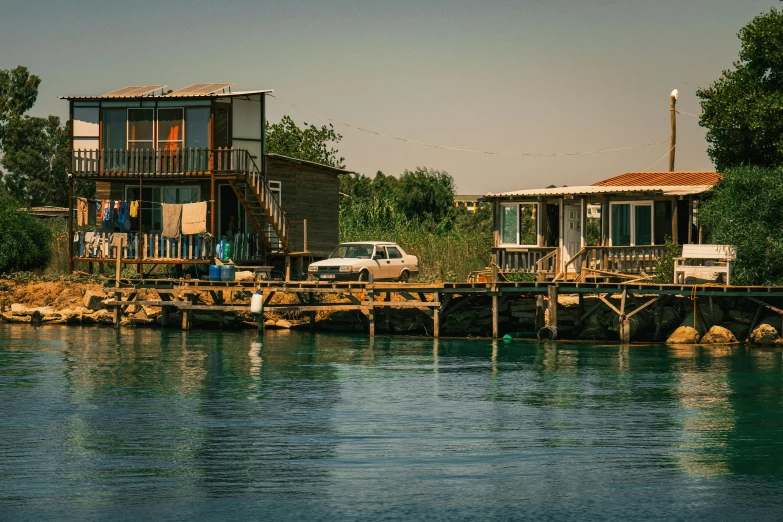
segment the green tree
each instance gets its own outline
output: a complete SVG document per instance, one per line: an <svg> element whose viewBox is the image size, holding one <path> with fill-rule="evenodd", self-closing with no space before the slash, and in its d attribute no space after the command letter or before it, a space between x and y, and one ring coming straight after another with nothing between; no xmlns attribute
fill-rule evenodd
<svg viewBox="0 0 783 522"><path fill-rule="evenodd" d="M340 142L343 136L336 133L332 125L325 125L320 128L305 122L303 128L299 127L290 116L285 115L279 123L273 124L266 122L266 151L290 157L322 164L338 168L345 168L344 157L338 156L339 151L330 144Z"/></svg>
<svg viewBox="0 0 783 522"><path fill-rule="evenodd" d="M699 89L696 94L701 100L702 113L699 124L708 129L706 138L709 143L708 153L719 171L742 165L773 166L783 163L783 13L774 8L770 12L759 15L739 31L738 36L741 42L739 61L735 62L733 70L726 70L710 87Z"/></svg>
<svg viewBox="0 0 783 522"><path fill-rule="evenodd" d="M780 232L783 228L783 168L742 167L725 171L723 179L712 189L712 197L699 211L698 216L710 243L734 245L737 249L737 258L732 283L742 285L770 285L783 284L783 236Z"/></svg>
<svg viewBox="0 0 783 522"><path fill-rule="evenodd" d="M455 184L453 179L446 171L418 167L413 171L405 170L395 187L399 208L411 219L430 221L437 224L451 213L454 207Z"/></svg>
<svg viewBox="0 0 783 522"><path fill-rule="evenodd" d="M0 70L0 152L3 148L5 127L9 121L23 116L33 105L37 98L40 81L39 76L31 75L26 67L20 65L11 70Z"/></svg>
<svg viewBox="0 0 783 522"><path fill-rule="evenodd" d="M47 118L27 117L11 119L6 127L5 144L5 153L2 159L2 164L8 171L3 177L3 184L10 194L18 200L36 206L44 205L67 206L68 200L68 179L67 172L69 145L69 132L67 128L60 126L59 118L54 115ZM93 196L95 184L79 180L74 190L77 195Z"/></svg>
<svg viewBox="0 0 783 522"><path fill-rule="evenodd" d="M45 268L51 258L51 249L52 237L51 228L47 227L40 219L28 213L19 211L21 203L10 197L6 191L0 189L0 273L8 273L12 271L41 269Z"/></svg>

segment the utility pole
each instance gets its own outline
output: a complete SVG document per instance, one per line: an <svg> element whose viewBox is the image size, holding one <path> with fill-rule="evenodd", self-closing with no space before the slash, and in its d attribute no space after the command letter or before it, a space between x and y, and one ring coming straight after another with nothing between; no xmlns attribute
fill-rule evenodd
<svg viewBox="0 0 783 522"><path fill-rule="evenodd" d="M669 164L669 172L673 172L675 163L676 135L676 102L678 98L678 90L674 89L670 95L670 118L671 122L670 141Z"/></svg>

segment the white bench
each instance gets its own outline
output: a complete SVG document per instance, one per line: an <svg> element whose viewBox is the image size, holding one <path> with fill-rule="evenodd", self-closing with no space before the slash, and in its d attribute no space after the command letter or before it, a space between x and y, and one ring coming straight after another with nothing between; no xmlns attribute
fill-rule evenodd
<svg viewBox="0 0 783 522"><path fill-rule="evenodd" d="M735 247L728 245L700 244L684 244L681 257L674 258L674 283L684 284L688 276L708 280L715 279L721 274L725 274L724 280L726 285L730 285L730 276L733 270L733 264L736 259L736 252ZM705 260L715 261L709 266L704 266ZM698 264L686 263L686 260L701 262Z"/></svg>

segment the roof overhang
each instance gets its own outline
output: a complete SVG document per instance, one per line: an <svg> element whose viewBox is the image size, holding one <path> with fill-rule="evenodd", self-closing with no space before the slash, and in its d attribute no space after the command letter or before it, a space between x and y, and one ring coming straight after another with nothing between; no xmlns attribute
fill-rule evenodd
<svg viewBox="0 0 783 522"><path fill-rule="evenodd" d="M481 200L531 198L538 197L562 197L628 195L655 196L680 196L701 194L709 191L714 185L690 185L668 186L592 186L559 187L539 189L530 189L500 193L490 193L483 196Z"/></svg>
<svg viewBox="0 0 783 522"><path fill-rule="evenodd" d="M273 153L266 153L265 156L270 159L277 159L288 162L321 169L336 174L356 174L356 172L326 165L315 162L294 158Z"/></svg>
<svg viewBox="0 0 783 522"><path fill-rule="evenodd" d="M203 94L181 95L171 96L173 95L153 95L131 96L111 96L101 95L97 96L91 95L71 95L59 96L58 99L91 101L110 100L151 100L196 99L228 98L241 97L269 93L273 92L273 90L250 90L246 91L239 91Z"/></svg>

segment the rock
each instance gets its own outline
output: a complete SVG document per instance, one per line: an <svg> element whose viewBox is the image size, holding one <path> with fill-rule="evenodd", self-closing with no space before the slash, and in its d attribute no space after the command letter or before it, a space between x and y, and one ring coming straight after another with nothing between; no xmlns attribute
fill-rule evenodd
<svg viewBox="0 0 783 522"><path fill-rule="evenodd" d="M22 313L26 312L27 308L23 305L18 303L12 303L10 307L10 311L13 313Z"/></svg>
<svg viewBox="0 0 783 522"><path fill-rule="evenodd" d="M738 342L734 334L729 329L716 325L711 327L709 331L700 339L700 344L733 344Z"/></svg>
<svg viewBox="0 0 783 522"><path fill-rule="evenodd" d="M84 307L88 309L93 311L102 310L104 306L102 302L103 300L107 299L107 295L102 292L96 292L91 290L87 290L83 298L83 303Z"/></svg>
<svg viewBox="0 0 783 522"><path fill-rule="evenodd" d="M689 326L679 326L666 341L667 344L697 344L699 340L699 335L697 330Z"/></svg>
<svg viewBox="0 0 783 522"><path fill-rule="evenodd" d="M752 313L739 310L729 310L728 315L729 319L733 322L749 325L752 321L754 316Z"/></svg>
<svg viewBox="0 0 783 522"><path fill-rule="evenodd" d="M25 315L17 314L13 312L3 312L1 315L6 322L15 323L31 323L31 315Z"/></svg>
<svg viewBox="0 0 783 522"><path fill-rule="evenodd" d="M734 335L736 339L743 341L748 338L749 329L749 325L736 322L726 322L721 325L730 331Z"/></svg>
<svg viewBox="0 0 783 522"><path fill-rule="evenodd" d="M282 320L278 320L275 322L275 326L279 328L290 329L292 325L293 324L289 321L285 320L280 319Z"/></svg>
<svg viewBox="0 0 783 522"><path fill-rule="evenodd" d="M751 344L765 346L773 345L780 337L777 329L766 323L762 323L758 327L754 329L750 336Z"/></svg>

